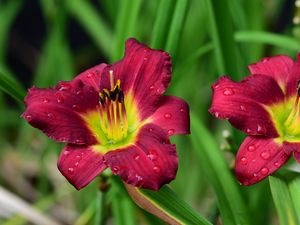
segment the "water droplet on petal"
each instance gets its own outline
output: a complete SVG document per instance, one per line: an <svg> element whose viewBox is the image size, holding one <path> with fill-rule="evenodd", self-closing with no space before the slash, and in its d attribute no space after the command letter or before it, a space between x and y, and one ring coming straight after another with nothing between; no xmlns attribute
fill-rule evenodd
<svg viewBox="0 0 300 225"><path fill-rule="evenodd" d="M226 96L230 96L234 94L234 91L230 88L225 88L223 92L224 95Z"/></svg>
<svg viewBox="0 0 300 225"><path fill-rule="evenodd" d="M76 139L75 142L77 144L84 144L84 143L83 139L79 138L81 139Z"/></svg>
<svg viewBox="0 0 300 225"><path fill-rule="evenodd" d="M89 72L87 75L87 78L91 78L93 75L93 74Z"/></svg>
<svg viewBox="0 0 300 225"><path fill-rule="evenodd" d="M152 84L149 88L150 91L154 89L154 86Z"/></svg>
<svg viewBox="0 0 300 225"><path fill-rule="evenodd" d="M79 163L80 162L77 162L73 165L76 167L78 167Z"/></svg>
<svg viewBox="0 0 300 225"><path fill-rule="evenodd" d="M264 175L265 175L269 173L269 169L265 167L261 169L261 173Z"/></svg>
<svg viewBox="0 0 300 225"><path fill-rule="evenodd" d="M217 112L215 112L214 115L216 118L219 118L219 113Z"/></svg>
<svg viewBox="0 0 300 225"><path fill-rule="evenodd" d="M242 157L240 160L240 161L242 165L246 165L248 161L246 157Z"/></svg>
<svg viewBox="0 0 300 225"><path fill-rule="evenodd" d="M169 119L173 116L169 113L167 113L163 116L167 119Z"/></svg>
<svg viewBox="0 0 300 225"><path fill-rule="evenodd" d="M112 168L112 170L114 174L118 174L120 170L118 166L116 166Z"/></svg>
<svg viewBox="0 0 300 225"><path fill-rule="evenodd" d="M280 167L280 163L279 162L275 162L274 165L275 167L279 168Z"/></svg>
<svg viewBox="0 0 300 225"><path fill-rule="evenodd" d="M246 133L250 134L251 133L251 129L249 128L247 128L246 131Z"/></svg>
<svg viewBox="0 0 300 225"><path fill-rule="evenodd" d="M149 128L149 132L152 132L154 130L151 128Z"/></svg>
<svg viewBox="0 0 300 225"><path fill-rule="evenodd" d="M80 109L80 106L76 104L73 104L72 107L73 109L78 110Z"/></svg>
<svg viewBox="0 0 300 225"><path fill-rule="evenodd" d="M133 157L135 161L136 159L136 161L140 159L140 155L139 154L135 154Z"/></svg>
<svg viewBox="0 0 300 225"><path fill-rule="evenodd" d="M215 83L211 86L215 89L219 88L220 84L219 86L219 83Z"/></svg>
<svg viewBox="0 0 300 225"><path fill-rule="evenodd" d="M137 174L136 174L135 178L136 177L138 182L142 181L144 179L142 177Z"/></svg>
<svg viewBox="0 0 300 225"><path fill-rule="evenodd" d="M157 159L158 156L156 151L154 150L150 150L148 154L147 155L148 158L153 161Z"/></svg>
<svg viewBox="0 0 300 225"><path fill-rule="evenodd" d="M48 98L44 98L43 102L46 103L48 103L50 100Z"/></svg>
<svg viewBox="0 0 300 225"><path fill-rule="evenodd" d="M169 134L167 135L172 135L176 132L175 131L174 129L169 129L167 133Z"/></svg>
<svg viewBox="0 0 300 225"><path fill-rule="evenodd" d="M261 153L260 156L262 159L266 160L270 158L270 153L267 151L265 151Z"/></svg>
<svg viewBox="0 0 300 225"><path fill-rule="evenodd" d="M265 128L258 124L257 125L257 132L261 134L264 134L266 132Z"/></svg>
<svg viewBox="0 0 300 225"><path fill-rule="evenodd" d="M57 98L57 102L59 103L63 103L64 101L64 97L61 95L60 94Z"/></svg>
<svg viewBox="0 0 300 225"><path fill-rule="evenodd" d="M180 108L180 112L184 113L185 111L185 109L184 108Z"/></svg>
<svg viewBox="0 0 300 225"><path fill-rule="evenodd" d="M256 161L256 159L252 159L252 162L255 163Z"/></svg>
<svg viewBox="0 0 300 225"><path fill-rule="evenodd" d="M73 174L74 170L74 168L70 167L69 169L68 167L68 172L71 174Z"/></svg>
<svg viewBox="0 0 300 225"><path fill-rule="evenodd" d="M82 93L81 89L80 91L79 89L76 93L76 95L81 95Z"/></svg>
<svg viewBox="0 0 300 225"><path fill-rule="evenodd" d="M257 148L253 145L249 145L247 148L247 150L251 152L255 150Z"/></svg>
<svg viewBox="0 0 300 225"><path fill-rule="evenodd" d="M25 115L25 119L28 121L31 121L32 120L32 116L30 114L26 114L28 115Z"/></svg>
<svg viewBox="0 0 300 225"><path fill-rule="evenodd" d="M246 107L244 105L240 105L240 109L243 111L246 111Z"/></svg>
<svg viewBox="0 0 300 225"><path fill-rule="evenodd" d="M160 167L156 166L153 167L154 172L159 173L160 173L161 170Z"/></svg>
<svg viewBox="0 0 300 225"><path fill-rule="evenodd" d="M81 156L79 155L76 156L77 159L81 159Z"/></svg>
<svg viewBox="0 0 300 225"><path fill-rule="evenodd" d="M71 85L66 83L60 83L59 85L59 89L57 90L62 91L63 91L67 90L71 88Z"/></svg>
<svg viewBox="0 0 300 225"><path fill-rule="evenodd" d="M63 154L66 155L67 155L71 152L69 151L67 151L65 150Z"/></svg>
<svg viewBox="0 0 300 225"><path fill-rule="evenodd" d="M52 113L48 113L47 115L50 119L54 118L54 114Z"/></svg>

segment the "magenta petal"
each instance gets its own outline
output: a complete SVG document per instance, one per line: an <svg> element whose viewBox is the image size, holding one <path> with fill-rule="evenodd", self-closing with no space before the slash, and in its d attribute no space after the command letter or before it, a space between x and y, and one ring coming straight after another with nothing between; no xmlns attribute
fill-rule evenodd
<svg viewBox="0 0 300 225"><path fill-rule="evenodd" d="M265 110L264 105L272 104L283 101L284 97L282 92L278 85L273 78L262 75L252 75L247 77L242 82L232 82L229 78L225 77L220 78L212 87L213 89L213 98L211 107L209 111L218 118L224 119L228 119L232 125L248 134L255 135L263 135L271 137L277 137L278 134L268 112Z"/></svg>
<svg viewBox="0 0 300 225"><path fill-rule="evenodd" d="M279 84L284 86L285 87L291 70L294 64L293 60L287 56L282 55L278 55L280 56L277 56L266 58L261 61L254 64L248 66L249 70L250 70L251 74L257 74L266 75L271 77L275 79Z"/></svg>
<svg viewBox="0 0 300 225"><path fill-rule="evenodd" d="M156 109L156 105L159 104L159 99L169 85L171 78L171 61L170 56L166 52L159 50L154 50L139 42L134 39L128 39L126 43L125 55L122 60L114 64L108 66L104 69L101 81L108 89L110 88L109 75L110 71L112 71L114 75L114 80L121 79L121 86L125 93L131 90L133 93L135 101L138 105L141 119L145 118L152 114Z"/></svg>
<svg viewBox="0 0 300 225"><path fill-rule="evenodd" d="M294 157L297 162L300 163L300 154L299 149L298 147L298 151L294 151Z"/></svg>
<svg viewBox="0 0 300 225"><path fill-rule="evenodd" d="M107 167L103 162L103 155L93 150L91 146L87 146L67 145L63 150L58 160L57 166L60 171L73 186L78 190L82 189L84 187L88 184L99 174Z"/></svg>
<svg viewBox="0 0 300 225"><path fill-rule="evenodd" d="M183 100L177 97L171 96L163 96L161 105L150 118L151 123L155 124L166 130L169 136L177 134L189 134L190 132L190 127L189 108L188 104Z"/></svg>
<svg viewBox="0 0 300 225"><path fill-rule="evenodd" d="M101 75L103 71L103 70L107 65L104 63L97 65L83 72L76 76L74 80L71 82L75 82L78 80L82 81L83 84L88 86L92 86L97 92L100 92L102 89L100 81L101 79Z"/></svg>
<svg viewBox="0 0 300 225"><path fill-rule="evenodd" d="M92 87L84 86L80 79L75 82L61 82L53 89L48 88L42 89L33 87L29 90L25 100L26 107L25 111L22 115L33 127L41 129L45 133L51 138L57 141L78 144L92 144L96 143L96 139L86 126L84 121L81 117L80 114L84 113L90 110L94 110L98 104L98 94Z"/></svg>
<svg viewBox="0 0 300 225"><path fill-rule="evenodd" d="M109 166L114 174L121 176L123 180L127 183L135 186L154 190L158 190L163 185L168 183L174 179L176 175L178 166L178 159L175 145L170 144L167 134L164 130L157 126L152 124L148 124L142 127L137 137L137 140L135 144L122 149L115 150L107 153L104 156L106 164Z"/></svg>
<svg viewBox="0 0 300 225"><path fill-rule="evenodd" d="M275 139L269 138L259 138L248 136L241 145L236 158L236 164L235 169L236 175L241 184L245 185L249 185L254 184L260 181L268 176L277 170L283 165L287 162L291 154L291 149L293 148L293 144L279 144L275 142Z"/></svg>

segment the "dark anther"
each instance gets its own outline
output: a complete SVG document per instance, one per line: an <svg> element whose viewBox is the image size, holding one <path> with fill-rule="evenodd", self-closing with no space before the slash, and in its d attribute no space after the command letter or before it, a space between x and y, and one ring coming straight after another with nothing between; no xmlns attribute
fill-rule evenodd
<svg viewBox="0 0 300 225"><path fill-rule="evenodd" d="M122 90L120 90L118 94L118 101L121 103L125 102L124 101L124 94Z"/></svg>
<svg viewBox="0 0 300 225"><path fill-rule="evenodd" d="M115 101L117 96L117 91L116 90L114 91L110 91L110 97L112 101Z"/></svg>
<svg viewBox="0 0 300 225"><path fill-rule="evenodd" d="M100 97L99 98L99 103L102 105L106 104L105 103L104 99Z"/></svg>
<svg viewBox="0 0 300 225"><path fill-rule="evenodd" d="M104 89L102 92L102 93L104 97L104 99L107 98L109 99L109 92L108 91Z"/></svg>

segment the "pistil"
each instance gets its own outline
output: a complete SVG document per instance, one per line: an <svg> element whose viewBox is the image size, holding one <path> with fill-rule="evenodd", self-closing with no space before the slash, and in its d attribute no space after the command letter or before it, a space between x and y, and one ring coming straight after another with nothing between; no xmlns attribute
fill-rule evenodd
<svg viewBox="0 0 300 225"><path fill-rule="evenodd" d="M107 138L108 142L115 143L127 137L128 129L126 110L124 99L124 94L121 88L121 84L120 80L117 80L116 85L114 82L113 71L109 71L110 79L110 84L111 88L110 90L104 89L99 93L100 117L100 122L101 128L105 134Z"/></svg>

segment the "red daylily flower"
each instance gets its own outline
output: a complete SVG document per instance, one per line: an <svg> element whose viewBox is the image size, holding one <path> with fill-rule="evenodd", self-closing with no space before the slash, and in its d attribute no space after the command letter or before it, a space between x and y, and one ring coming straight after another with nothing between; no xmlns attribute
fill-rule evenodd
<svg viewBox="0 0 300 225"><path fill-rule="evenodd" d="M26 109L22 116L30 125L41 130L55 141L68 143L61 153L58 162L58 167L61 172L74 187L80 190L109 166L114 174L119 175L126 183L143 188L157 190L164 184L168 183L175 178L178 166L178 160L175 145L170 143L169 137L176 134L189 134L189 107L185 101L175 96L162 96L171 81L171 58L165 51L151 49L133 39L127 39L125 55L122 60L111 65L101 64L85 71L69 82L60 82L53 88L42 89L34 87L30 89L25 99Z"/></svg>
<svg viewBox="0 0 300 225"><path fill-rule="evenodd" d="M238 179L243 185L250 185L258 182L267 177L286 163L293 153L295 158L300 163L300 107L299 96L300 92L299 88L300 72L300 54L298 54L296 62L287 56L278 56L266 58L255 64L249 65L250 75L240 82L234 82L227 77L222 77L212 86L213 92L212 104L209 111L216 117L222 119L227 119L233 126L249 135L244 141L240 147L236 159L235 171Z"/></svg>

